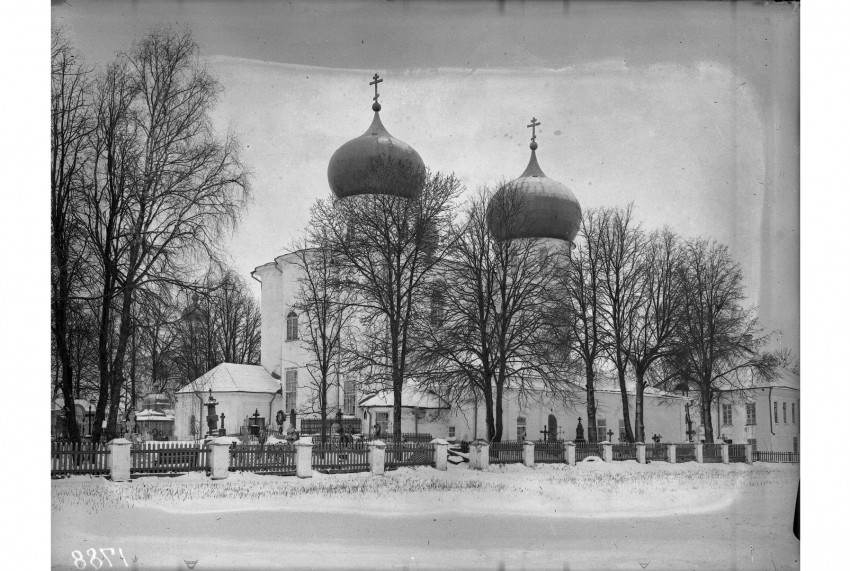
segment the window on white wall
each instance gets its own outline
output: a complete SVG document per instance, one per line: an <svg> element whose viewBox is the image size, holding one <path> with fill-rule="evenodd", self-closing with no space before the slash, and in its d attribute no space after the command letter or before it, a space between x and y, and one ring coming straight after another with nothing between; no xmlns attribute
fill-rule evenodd
<svg viewBox="0 0 850 571"><path fill-rule="evenodd" d="M596 423L597 421L597 440L601 442L607 440L608 437L606 433L607 429L606 418L597 416Z"/></svg>
<svg viewBox="0 0 850 571"><path fill-rule="evenodd" d="M795 403L792 403L791 406L791 414L792 424L795 424L796 422Z"/></svg>
<svg viewBox="0 0 850 571"><path fill-rule="evenodd" d="M619 441L622 442L626 440L626 438L625 433L626 435L625 424L624 419L620 418L619 421Z"/></svg>
<svg viewBox="0 0 850 571"><path fill-rule="evenodd" d="M290 311L286 319L286 340L289 341L298 339L298 315L294 311Z"/></svg>
<svg viewBox="0 0 850 571"><path fill-rule="evenodd" d="M722 404L722 421L724 425L732 425L732 404Z"/></svg>
<svg viewBox="0 0 850 571"><path fill-rule="evenodd" d="M746 403L746 425L756 425L756 407L755 403Z"/></svg>
<svg viewBox="0 0 850 571"><path fill-rule="evenodd" d="M517 416L517 440L521 442L526 440L526 417L522 416Z"/></svg>
<svg viewBox="0 0 850 571"><path fill-rule="evenodd" d="M285 389L286 389L285 396L285 411L288 413L297 407L297 369L286 370Z"/></svg>
<svg viewBox="0 0 850 571"><path fill-rule="evenodd" d="M354 381L345 381L344 386L344 396L343 413L347 415L354 415L355 413L356 390Z"/></svg>
<svg viewBox="0 0 850 571"><path fill-rule="evenodd" d="M451 438L455 438L455 427L453 426L449 426L448 429L448 437Z"/></svg>
<svg viewBox="0 0 850 571"><path fill-rule="evenodd" d="M783 412L783 423L787 424L787 403L783 402L782 410Z"/></svg>

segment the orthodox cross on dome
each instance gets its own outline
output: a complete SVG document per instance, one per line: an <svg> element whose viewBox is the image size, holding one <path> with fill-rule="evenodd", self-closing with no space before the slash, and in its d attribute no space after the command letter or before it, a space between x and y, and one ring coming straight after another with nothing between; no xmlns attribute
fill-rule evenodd
<svg viewBox="0 0 850 571"><path fill-rule="evenodd" d="M537 137L537 128L540 124L540 121L537 120L537 117L531 117L531 125L526 125L526 127L531 127L531 142L533 143Z"/></svg>
<svg viewBox="0 0 850 571"><path fill-rule="evenodd" d="M373 77L373 81L370 82L369 85L375 85L375 95L373 98L374 103L373 104L373 108L376 112L380 110L380 104L378 101L379 94L378 91L378 83L385 81L379 76L377 72Z"/></svg>

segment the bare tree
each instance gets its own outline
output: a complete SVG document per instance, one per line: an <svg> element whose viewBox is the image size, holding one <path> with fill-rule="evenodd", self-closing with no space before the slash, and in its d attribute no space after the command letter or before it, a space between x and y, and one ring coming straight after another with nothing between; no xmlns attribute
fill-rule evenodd
<svg viewBox="0 0 850 571"><path fill-rule="evenodd" d="M628 391L626 380L626 373L633 350L637 314L640 304L644 271L642 253L647 239L640 227L633 219L633 207L630 203L625 209L616 208L602 215L605 222L600 228L599 240L602 265L603 313L607 337L611 340L607 345L607 353L617 372L621 392L625 437L628 442L635 442L630 419Z"/></svg>
<svg viewBox="0 0 850 571"><path fill-rule="evenodd" d="M668 229L651 233L641 254L643 260L640 281L640 290L637 295L637 305L632 315L632 323L628 326L632 336L631 349L627 356L633 367L635 375L635 434L637 441L645 442L644 423L644 390L650 383L649 370L657 362L675 349L675 334L681 314L682 290L678 281L681 274L681 253L678 237Z"/></svg>
<svg viewBox="0 0 850 571"><path fill-rule="evenodd" d="M299 320L299 337L311 356L306 368L316 390L314 402L309 403L313 412L319 412L321 419L321 436L323 444L327 439L328 393L335 376L338 382L346 353L343 349L344 340L350 333L351 320L354 311L352 291L344 287L345 279L340 278L341 264L332 251L312 246L306 239L294 247L295 264L300 273L298 294L295 306L304 321Z"/></svg>
<svg viewBox="0 0 850 571"><path fill-rule="evenodd" d="M676 333L676 349L664 360L675 373L677 382L684 382L698 391L700 398L701 421L704 428L706 443L714 442L711 418L711 404L721 388L735 387L751 389L752 381L770 383L784 363L781 353L770 353L762 351L769 339L758 325L754 308L744 307L743 275L740 266L730 258L727 247L714 241L695 239L685 243L679 281L682 292L681 317Z"/></svg>
<svg viewBox="0 0 850 571"><path fill-rule="evenodd" d="M440 268L441 281L435 282L434 301L439 305L438 318L424 321L428 335L423 356L428 366L422 368L443 396L456 403L479 399L484 403L488 436L491 441L500 441L503 434L503 406L505 390L515 389L522 399L529 391L545 388L554 394L562 394L566 385L556 373L548 326L548 289L553 282L554 256L541 240L531 238L496 240L489 227L497 223L509 236L511 227L522 222L523 192L505 185L498 194L483 190L471 197L466 206L464 219L455 225L453 244Z"/></svg>
<svg viewBox="0 0 850 571"><path fill-rule="evenodd" d="M386 195L364 195L338 200L319 200L312 210L310 241L340 263L341 286L356 295L355 306L358 310L357 343L351 343L352 359L366 386L392 389L394 398L393 413L393 438L401 439L402 386L410 371L410 355L416 348L414 321L420 317L420 308L427 300L433 270L443 257L447 246L444 240L451 218L453 201L459 193L459 184L455 176L416 172L403 163L394 168L375 168L375 172L396 172L397 181L388 181L389 186L405 187L414 184L422 189L409 199Z"/></svg>
<svg viewBox="0 0 850 571"><path fill-rule="evenodd" d="M562 327L553 327L553 331L559 340L580 358L584 371L588 440L597 443L595 383L599 363L605 353L608 341L603 319L603 266L600 238L600 232L608 226L609 211L593 209L584 214L580 231L578 246L569 257L563 257L555 273L556 281L555 318Z"/></svg>
<svg viewBox="0 0 850 571"><path fill-rule="evenodd" d="M197 46L190 33L164 29L151 32L128 53L121 54L99 82L96 103L98 113L91 190L84 214L95 249L99 274L100 326L99 356L101 385L95 420L94 440L100 439L100 425L108 413L108 431L114 434L123 383L125 361L132 330L133 310L140 289L161 283L180 284L190 280L198 258L216 258L218 238L224 230L234 225L248 193L246 173L239 160L237 143L229 134L224 141L215 138L209 116L221 86L200 64Z"/></svg>
<svg viewBox="0 0 850 571"><path fill-rule="evenodd" d="M79 56L59 29L53 29L51 40L51 303L52 344L55 349L58 384L64 401L63 411L70 439L77 442L81 439L76 420L74 398L80 396L79 369L76 390L74 380L74 344L79 352L81 345L74 342L72 313L80 308L73 308L72 294L78 284L82 265L78 263L85 245L85 238L74 216L74 211L79 205L85 180L84 172L88 155L89 136L92 128L88 72L81 64Z"/></svg>

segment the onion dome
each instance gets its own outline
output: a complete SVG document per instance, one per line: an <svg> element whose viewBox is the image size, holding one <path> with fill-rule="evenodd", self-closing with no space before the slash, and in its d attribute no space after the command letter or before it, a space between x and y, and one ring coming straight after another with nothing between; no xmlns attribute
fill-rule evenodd
<svg viewBox="0 0 850 571"><path fill-rule="evenodd" d="M503 186L493 195L488 206L488 225L491 232L497 240L528 238L536 238L562 240L573 243L580 227L582 215L580 204L571 190L565 185L546 176L538 164L536 154L537 144L533 133L531 145L531 156L527 167L520 177ZM535 117L529 126L533 129L540 124Z"/></svg>
<svg viewBox="0 0 850 571"><path fill-rule="evenodd" d="M370 85L375 85L375 94L373 106L374 117L370 126L362 135L345 143L335 151L330 160L328 168L328 179L331 190L339 198L368 194L380 194L409 198L418 192L424 184L425 166L419 154L408 144L390 135L382 123L379 114L381 106L378 100L377 84L383 81L376 73Z"/></svg>

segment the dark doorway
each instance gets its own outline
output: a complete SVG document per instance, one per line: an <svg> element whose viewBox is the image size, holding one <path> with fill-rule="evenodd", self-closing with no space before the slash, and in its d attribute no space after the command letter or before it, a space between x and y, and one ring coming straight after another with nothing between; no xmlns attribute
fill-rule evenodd
<svg viewBox="0 0 850 571"><path fill-rule="evenodd" d="M548 437L551 442L557 440L558 430L557 432L558 425L556 417L554 415L550 414L548 418Z"/></svg>

